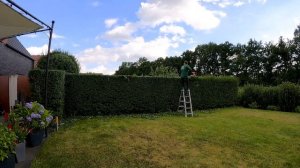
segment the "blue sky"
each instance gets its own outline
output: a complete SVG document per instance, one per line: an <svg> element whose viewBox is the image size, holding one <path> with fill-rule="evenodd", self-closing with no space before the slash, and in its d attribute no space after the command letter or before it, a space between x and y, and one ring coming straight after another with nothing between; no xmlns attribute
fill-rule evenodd
<svg viewBox="0 0 300 168"><path fill-rule="evenodd" d="M15 0L15 2L43 21L50 25L51 21L55 19L54 37L52 45L52 49L61 49L67 51L73 55L79 60L81 67L81 72L93 72L107 74L113 74L124 61L136 61L141 57L146 57L150 60L154 60L160 57L179 55L186 50L193 50L197 45L210 42L221 43L227 41L234 43L245 43L251 38L265 42L271 41L276 42L280 36L291 39L296 26L300 24L299 0L185 0L83 0L79 1L69 0ZM46 52L48 37L47 33L38 33L18 37L31 54L36 55Z"/></svg>

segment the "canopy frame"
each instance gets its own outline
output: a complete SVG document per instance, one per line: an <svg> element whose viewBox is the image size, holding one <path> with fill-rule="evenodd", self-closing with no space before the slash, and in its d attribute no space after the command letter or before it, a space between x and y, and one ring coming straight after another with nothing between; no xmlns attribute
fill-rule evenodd
<svg viewBox="0 0 300 168"><path fill-rule="evenodd" d="M24 33L20 33L15 35L13 35L6 37L0 39L0 41L4 39L10 38L27 34L36 33L40 32L49 31L50 36L49 37L48 47L47 54L46 72L45 79L45 107L47 107L48 103L47 95L48 93L48 74L49 60L49 56L51 47L53 30L54 30L54 25L55 21L53 21L51 22L51 26L48 25L36 17L20 6L11 0L6 0L10 5L11 8L15 11L21 15L25 17L24 15L19 12L20 11L29 16L31 18L37 22L41 25L45 26L44 28L40 30L36 30ZM0 0L0 2L5 3L3 2ZM19 11L17 11L18 9ZM14 9L15 8L17 9Z"/></svg>

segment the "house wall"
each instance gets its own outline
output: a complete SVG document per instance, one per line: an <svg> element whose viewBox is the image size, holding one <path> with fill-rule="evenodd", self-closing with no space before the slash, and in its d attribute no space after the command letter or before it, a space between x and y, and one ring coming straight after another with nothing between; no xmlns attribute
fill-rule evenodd
<svg viewBox="0 0 300 168"><path fill-rule="evenodd" d="M0 75L12 75L16 74L23 75L28 75L28 73L33 67L33 60L24 56L12 49L6 46L5 44L1 43L0 44Z"/></svg>
<svg viewBox="0 0 300 168"><path fill-rule="evenodd" d="M7 113L9 110L9 77L7 76L0 76L0 102L2 105L2 106Z"/></svg>
<svg viewBox="0 0 300 168"><path fill-rule="evenodd" d="M26 101L25 102L29 101L30 95L30 88L29 77L25 76L18 76L18 87L17 85L18 93L18 100L22 102Z"/></svg>

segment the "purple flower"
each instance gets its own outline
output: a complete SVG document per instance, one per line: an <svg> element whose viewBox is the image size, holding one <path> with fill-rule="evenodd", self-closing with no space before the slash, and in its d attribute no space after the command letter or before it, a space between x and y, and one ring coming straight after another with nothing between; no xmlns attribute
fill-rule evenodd
<svg viewBox="0 0 300 168"><path fill-rule="evenodd" d="M26 107L29 109L32 109L32 103L30 102L31 103L26 103L25 106Z"/></svg>
<svg viewBox="0 0 300 168"><path fill-rule="evenodd" d="M33 119L29 116L27 116L26 118L30 123L32 120Z"/></svg>
<svg viewBox="0 0 300 168"><path fill-rule="evenodd" d="M36 118L36 114L35 113L31 113L31 118Z"/></svg>
<svg viewBox="0 0 300 168"><path fill-rule="evenodd" d="M53 119L53 118L50 114L50 116L46 118L47 123L50 123Z"/></svg>
<svg viewBox="0 0 300 168"><path fill-rule="evenodd" d="M41 118L41 115L39 114L32 113L31 116L31 118Z"/></svg>
<svg viewBox="0 0 300 168"><path fill-rule="evenodd" d="M39 114L43 115L44 114L44 110L40 110L39 113Z"/></svg>

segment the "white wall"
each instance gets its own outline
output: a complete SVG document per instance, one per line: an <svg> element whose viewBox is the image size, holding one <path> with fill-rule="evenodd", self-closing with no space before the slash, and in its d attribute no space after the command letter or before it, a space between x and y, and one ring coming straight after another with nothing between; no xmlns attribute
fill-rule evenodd
<svg viewBox="0 0 300 168"><path fill-rule="evenodd" d="M10 75L9 78L9 105L10 107L15 106L15 103L17 99L17 87L18 75Z"/></svg>

